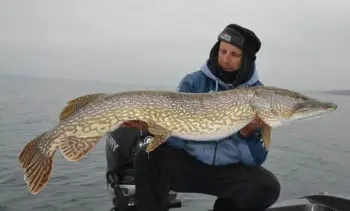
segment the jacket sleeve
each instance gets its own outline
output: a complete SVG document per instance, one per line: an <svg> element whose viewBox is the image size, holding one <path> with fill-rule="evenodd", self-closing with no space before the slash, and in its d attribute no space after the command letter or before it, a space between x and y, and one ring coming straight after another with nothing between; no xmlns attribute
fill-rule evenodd
<svg viewBox="0 0 350 211"><path fill-rule="evenodd" d="M239 132L238 132L234 135L245 145L247 145L250 152L248 155L245 151L245 153L242 152L243 150L239 147L239 148L242 153L242 158L241 156L242 163L249 165L262 165L265 161L267 157L268 153L268 152L264 146L264 144L262 140L261 130L259 129L251 134L250 136L246 137L241 136ZM251 157L253 158L253 162L252 163Z"/></svg>
<svg viewBox="0 0 350 211"><path fill-rule="evenodd" d="M178 85L177 90L177 92L194 92L193 87L193 83L194 85L192 77L188 74L186 75L185 75Z"/></svg>

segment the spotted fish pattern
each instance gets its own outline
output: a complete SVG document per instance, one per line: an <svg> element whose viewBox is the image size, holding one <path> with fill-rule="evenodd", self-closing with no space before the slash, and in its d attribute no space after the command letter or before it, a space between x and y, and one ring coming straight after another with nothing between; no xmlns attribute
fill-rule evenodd
<svg viewBox="0 0 350 211"><path fill-rule="evenodd" d="M138 121L143 122L154 136L148 145L147 152L152 152L170 136L176 136L197 141L204 141L223 138L239 130L258 116L265 122L263 129L264 144L269 145L272 123L277 122L282 118L289 118L293 113L300 103L313 99L292 91L271 87L248 87L212 93L184 93L164 91L139 91L121 92L113 94L98 93L81 96L68 102L59 115L59 123L50 130L44 132L26 145L19 156L19 162L24 172L24 179L30 192L38 195L48 183L53 167L53 157L58 147L66 160L80 161L91 151L105 134L114 130L129 121ZM325 110L333 106L326 105L318 110ZM315 108L317 103L322 103L315 100L311 107Z"/></svg>

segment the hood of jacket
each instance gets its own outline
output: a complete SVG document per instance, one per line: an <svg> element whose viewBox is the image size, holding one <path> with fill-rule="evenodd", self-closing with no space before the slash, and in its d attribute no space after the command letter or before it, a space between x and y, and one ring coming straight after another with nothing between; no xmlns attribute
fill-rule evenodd
<svg viewBox="0 0 350 211"><path fill-rule="evenodd" d="M216 91L218 91L218 87L219 85L223 87L225 89L230 89L238 87L246 87L251 86L257 82L258 80L259 82L259 77L257 72L255 68L254 68L250 78L246 80L247 81L243 83L236 86L226 83L221 80L216 76L215 76L209 68L208 66L208 62L205 62L205 63L201 65L200 69L206 76L216 82Z"/></svg>
<svg viewBox="0 0 350 211"><path fill-rule="evenodd" d="M212 48L210 52L209 58L207 59L206 63L201 66L202 72L210 78L217 82L225 88L232 88L244 86L248 86L253 83L254 83L258 80L258 76L255 69L255 58L256 60L255 54L247 49L243 50L242 65L237 71L233 72L228 72L224 71L218 63L218 54L220 46L220 41L217 41Z"/></svg>

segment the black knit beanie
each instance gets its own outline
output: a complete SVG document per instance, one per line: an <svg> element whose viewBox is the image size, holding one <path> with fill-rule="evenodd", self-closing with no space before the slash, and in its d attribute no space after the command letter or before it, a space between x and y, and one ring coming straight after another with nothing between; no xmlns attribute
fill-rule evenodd
<svg viewBox="0 0 350 211"><path fill-rule="evenodd" d="M261 46L261 42L254 32L248 29L236 24L228 24L224 29L218 36L218 40L213 47L210 53L210 57L208 63L208 65L213 74L215 75L223 81L230 84L237 85L241 84L249 80L253 73L254 69L254 63L256 58L255 54L260 50ZM230 72L225 71L219 66L217 61L219 45L220 41L225 41L237 47L243 51L242 66L238 71Z"/></svg>

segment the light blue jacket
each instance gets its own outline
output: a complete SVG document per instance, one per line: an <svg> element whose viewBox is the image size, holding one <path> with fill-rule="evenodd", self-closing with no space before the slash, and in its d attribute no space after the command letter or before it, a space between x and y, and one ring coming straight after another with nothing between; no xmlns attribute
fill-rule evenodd
<svg viewBox="0 0 350 211"><path fill-rule="evenodd" d="M258 130L249 137L245 138L241 136L238 132L221 140L215 140L207 142L199 142L181 139L177 137L171 137L164 143L177 148L183 149L196 158L205 163L211 165L225 165L240 162L249 165L261 165L265 160L268 153L264 147L261 137L260 131ZM202 65L200 70L187 74L181 81L176 91L183 92L199 93L210 92L215 92L235 88L225 83L213 75L205 63ZM252 86L263 85L259 80L257 73L254 69L254 73L250 79L250 80L239 86Z"/></svg>

